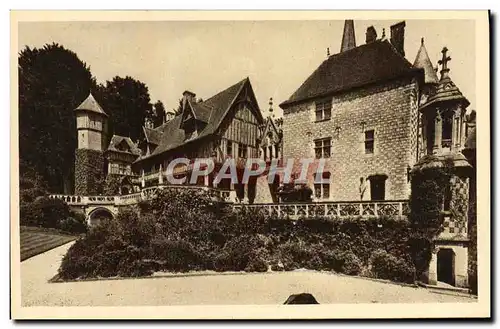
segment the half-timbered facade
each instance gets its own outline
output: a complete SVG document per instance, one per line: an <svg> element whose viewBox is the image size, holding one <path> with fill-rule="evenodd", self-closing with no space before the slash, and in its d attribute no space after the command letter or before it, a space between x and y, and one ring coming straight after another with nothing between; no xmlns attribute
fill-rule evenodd
<svg viewBox="0 0 500 329"><path fill-rule="evenodd" d="M175 178L188 177L193 168L193 163L196 158L210 158L215 162L215 173L229 157L234 159L239 173L243 171L247 159L260 157L269 160L278 156L281 140L277 133L271 133L277 129L271 119L264 119L251 86L250 80L247 78L204 101L197 101L195 93L188 91L183 92L181 112L169 121L154 129L144 127L144 138L139 143L142 155L132 164L132 171L138 175L138 181L142 187L168 184L167 176L172 174ZM211 174L192 183L188 178L184 184L193 184L214 187L234 193L237 200L248 202L253 202L256 194L256 183L251 181L248 185L231 184L230 180L224 180L214 185L215 174ZM180 158L186 158L191 160L190 164L181 163L174 166L169 166L173 161Z"/></svg>

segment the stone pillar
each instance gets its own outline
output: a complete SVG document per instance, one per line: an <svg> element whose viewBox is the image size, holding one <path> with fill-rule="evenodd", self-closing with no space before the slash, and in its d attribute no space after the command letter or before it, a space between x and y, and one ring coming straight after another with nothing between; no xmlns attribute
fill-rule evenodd
<svg viewBox="0 0 500 329"><path fill-rule="evenodd" d="M457 246L453 248L455 255L455 286L464 288L468 287L468 248L464 246Z"/></svg>
<svg viewBox="0 0 500 329"><path fill-rule="evenodd" d="M435 125L434 134L433 154L437 154L438 153L442 146L442 120L441 115L439 110L437 110L434 122Z"/></svg>
<svg viewBox="0 0 500 329"><path fill-rule="evenodd" d="M437 255L438 249L436 249L432 254L431 260L429 264L428 277L428 281L427 283L431 285L436 285L437 283Z"/></svg>
<svg viewBox="0 0 500 329"><path fill-rule="evenodd" d="M209 185L209 175L205 175L204 178L204 186L208 187Z"/></svg>
<svg viewBox="0 0 500 329"><path fill-rule="evenodd" d="M249 183L245 184L243 184L244 186L244 192L243 203L249 203L248 189Z"/></svg>
<svg viewBox="0 0 500 329"><path fill-rule="evenodd" d="M464 116L461 116L460 121L461 125L460 136L460 142L461 146L466 144L465 143L466 138L465 136L466 128L466 124L464 118Z"/></svg>
<svg viewBox="0 0 500 329"><path fill-rule="evenodd" d="M141 169L141 187L144 188L145 186L145 174L144 169Z"/></svg>
<svg viewBox="0 0 500 329"><path fill-rule="evenodd" d="M163 174L162 165L160 162L159 169L159 183L160 185L163 184Z"/></svg>

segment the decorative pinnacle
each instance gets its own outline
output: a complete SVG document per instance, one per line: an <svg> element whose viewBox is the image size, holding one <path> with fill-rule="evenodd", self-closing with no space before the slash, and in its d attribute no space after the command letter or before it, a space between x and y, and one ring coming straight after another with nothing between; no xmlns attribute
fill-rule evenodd
<svg viewBox="0 0 500 329"><path fill-rule="evenodd" d="M330 55L330 50L328 46L327 48L327 57L331 56Z"/></svg>
<svg viewBox="0 0 500 329"><path fill-rule="evenodd" d="M273 99L274 98L270 97L269 102L269 113L272 114L270 115L274 117L273 110Z"/></svg>
<svg viewBox="0 0 500 329"><path fill-rule="evenodd" d="M424 39L422 36L421 41L421 45L425 44L424 43Z"/></svg>
<svg viewBox="0 0 500 329"><path fill-rule="evenodd" d="M447 47L443 47L442 51L442 59L437 62L439 63L437 64L442 65L441 74L441 79L448 77L449 68L447 66L448 62L451 61L451 57L449 56L447 56L448 49Z"/></svg>
<svg viewBox="0 0 500 329"><path fill-rule="evenodd" d="M385 28L383 28L381 39L384 40L386 36L385 33Z"/></svg>

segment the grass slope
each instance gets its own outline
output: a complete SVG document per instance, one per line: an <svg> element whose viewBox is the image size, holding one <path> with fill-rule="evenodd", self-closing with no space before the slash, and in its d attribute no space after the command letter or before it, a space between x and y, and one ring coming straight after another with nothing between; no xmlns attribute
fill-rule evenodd
<svg viewBox="0 0 500 329"><path fill-rule="evenodd" d="M63 233L56 230L34 227L20 227L20 252L21 262L29 258L44 252L74 240L79 237Z"/></svg>

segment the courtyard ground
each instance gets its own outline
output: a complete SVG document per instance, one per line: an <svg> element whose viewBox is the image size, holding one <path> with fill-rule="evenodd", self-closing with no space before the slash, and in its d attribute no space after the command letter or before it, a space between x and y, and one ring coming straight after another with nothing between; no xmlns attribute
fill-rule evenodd
<svg viewBox="0 0 500 329"><path fill-rule="evenodd" d="M469 297L449 292L439 292L389 283L377 282L366 279L313 271L297 271L291 272L243 274L238 273L230 274L200 275L183 274L148 278L56 283L48 282L57 272L61 259L72 243L69 243L29 259L21 263L22 306L114 306L191 305L201 304L208 305L267 304L280 305L292 294L306 292L311 293L320 304L339 303L397 303L448 302L475 302L476 300Z"/></svg>

